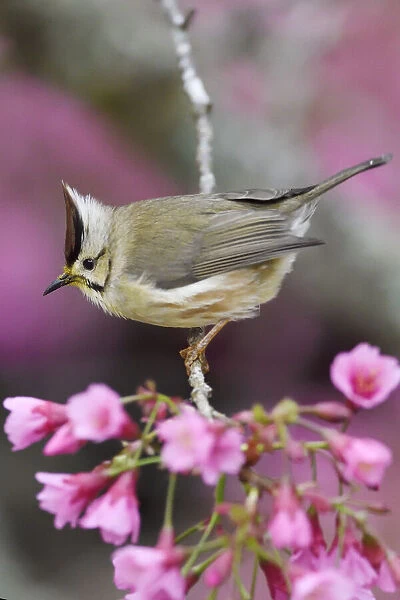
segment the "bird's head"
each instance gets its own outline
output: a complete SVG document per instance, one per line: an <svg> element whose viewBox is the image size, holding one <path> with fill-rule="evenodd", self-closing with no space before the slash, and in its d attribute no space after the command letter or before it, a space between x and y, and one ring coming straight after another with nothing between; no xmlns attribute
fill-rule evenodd
<svg viewBox="0 0 400 600"><path fill-rule="evenodd" d="M73 285L79 288L87 297L95 302L99 302L108 280L111 267L111 258L108 243L113 209L98 202L89 196L82 196L74 189L63 183L63 187L66 210L65 267L62 274L45 289L44 296L66 285Z"/></svg>

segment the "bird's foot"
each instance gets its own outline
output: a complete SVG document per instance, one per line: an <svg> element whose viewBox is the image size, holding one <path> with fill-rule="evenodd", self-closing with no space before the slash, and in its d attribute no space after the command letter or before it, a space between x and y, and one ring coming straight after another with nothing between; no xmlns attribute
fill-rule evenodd
<svg viewBox="0 0 400 600"><path fill-rule="evenodd" d="M198 360L200 363L202 371L205 374L209 372L209 365L205 355L205 347L201 345L202 340L199 342L194 344L180 351L180 356L184 359L184 363L188 377L190 375L193 364Z"/></svg>
<svg viewBox="0 0 400 600"><path fill-rule="evenodd" d="M205 354L205 352L209 344L214 338L229 321L228 319L219 322L211 328L209 332L201 338L193 343L186 349L180 351L180 354L184 361L187 374L189 377L194 362L199 361L203 372L205 374L209 372L209 366Z"/></svg>

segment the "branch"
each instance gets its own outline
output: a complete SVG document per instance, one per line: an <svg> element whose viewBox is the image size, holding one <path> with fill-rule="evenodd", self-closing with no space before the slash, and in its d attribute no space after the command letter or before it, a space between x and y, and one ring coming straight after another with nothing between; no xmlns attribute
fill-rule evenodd
<svg viewBox="0 0 400 600"><path fill-rule="evenodd" d="M192 10L185 16L181 11L176 0L159 0L162 7L171 25L173 39L184 90L191 104L194 116L197 136L197 147L196 158L200 174L199 188L201 193L211 194L215 186L215 178L212 168L212 146L213 132L210 119L211 101L203 82L197 73L193 60L192 48L187 30L194 13ZM200 362L194 361L189 377L189 383L192 388L191 397L199 412L208 418L219 415L211 407L209 401L212 391L211 387L206 383ZM203 329L192 329L189 334L189 344L196 343L204 334Z"/></svg>
<svg viewBox="0 0 400 600"><path fill-rule="evenodd" d="M212 193L215 186L215 178L212 168L212 146L213 132L209 114L212 107L211 101L203 82L199 76L194 65L192 48L187 31L195 11L190 11L187 16L182 13L176 0L160 0L161 5L172 27L172 35L184 90L187 95L193 110L197 135L197 152L196 156L200 174L199 188L201 193Z"/></svg>

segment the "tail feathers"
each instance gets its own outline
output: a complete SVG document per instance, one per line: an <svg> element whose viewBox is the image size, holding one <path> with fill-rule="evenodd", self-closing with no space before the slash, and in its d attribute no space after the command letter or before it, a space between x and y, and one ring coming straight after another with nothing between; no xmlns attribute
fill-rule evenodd
<svg viewBox="0 0 400 600"><path fill-rule="evenodd" d="M320 183L308 188L305 188L304 193L300 193L297 198L302 201L300 203L308 202L318 197L333 188L360 173L387 164L392 158L392 154L386 154L379 157L368 160L351 167L343 170L328 178Z"/></svg>

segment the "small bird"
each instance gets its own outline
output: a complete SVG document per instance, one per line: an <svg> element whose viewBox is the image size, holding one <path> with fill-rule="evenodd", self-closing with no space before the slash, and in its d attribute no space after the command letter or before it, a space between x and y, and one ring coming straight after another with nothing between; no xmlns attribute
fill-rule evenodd
<svg viewBox="0 0 400 600"><path fill-rule="evenodd" d="M195 359L202 356L208 343L227 322L257 316L260 305L274 298L278 293L285 275L290 271L297 253L300 249L324 243L316 239L304 237L321 195L346 180L364 171L386 164L392 157L388 154L343 170L318 184L302 188L282 189L255 189L233 192L168 197L144 200L120 207L105 206L90 196L83 196L63 182L66 211L65 265L63 273L44 290L44 296L66 285L75 285L93 302L110 314L160 326L192 328L215 325L197 345L182 351L188 371Z"/></svg>

